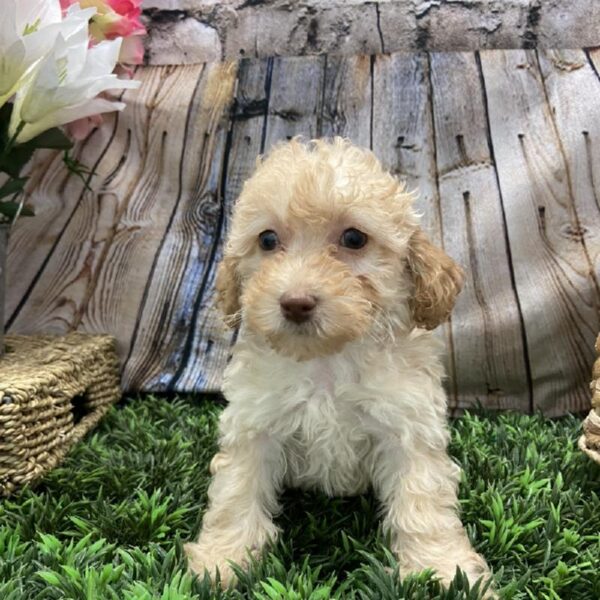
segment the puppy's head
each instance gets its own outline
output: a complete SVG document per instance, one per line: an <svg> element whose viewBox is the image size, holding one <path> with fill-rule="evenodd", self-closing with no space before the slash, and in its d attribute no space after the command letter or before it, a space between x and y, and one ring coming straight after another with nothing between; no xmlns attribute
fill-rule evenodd
<svg viewBox="0 0 600 600"><path fill-rule="evenodd" d="M235 207L230 234L217 279L220 306L231 324L243 321L248 329L261 336L279 353L302 360L337 352L348 342L369 334L378 340L381 332L391 328L409 330L415 326L432 329L448 317L462 283L462 271L442 250L432 245L418 225L418 218L412 208L412 198L395 178L385 171L372 153L337 137L331 141L320 140L305 144L297 140L276 147L266 159L259 161L255 173L246 183Z"/></svg>

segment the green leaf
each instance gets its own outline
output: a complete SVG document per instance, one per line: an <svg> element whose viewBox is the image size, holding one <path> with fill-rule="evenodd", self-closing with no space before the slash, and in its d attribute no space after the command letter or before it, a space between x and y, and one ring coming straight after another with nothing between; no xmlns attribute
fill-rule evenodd
<svg viewBox="0 0 600 600"><path fill-rule="evenodd" d="M33 154L34 148L26 144L13 147L8 155L0 155L0 172L4 172L14 178L18 177L22 168L27 164Z"/></svg>
<svg viewBox="0 0 600 600"><path fill-rule="evenodd" d="M42 550L47 553L58 553L62 546L61 542L54 536L50 534L46 534L40 533L40 537L42 541L39 544Z"/></svg>
<svg viewBox="0 0 600 600"><path fill-rule="evenodd" d="M39 571L37 574L48 583L55 586L59 586L61 582L59 576L55 572L51 571Z"/></svg>
<svg viewBox="0 0 600 600"><path fill-rule="evenodd" d="M278 593L284 596L286 592L286 588L283 584L272 577L268 577L267 580L274 590Z"/></svg>
<svg viewBox="0 0 600 600"><path fill-rule="evenodd" d="M274 587L265 582L260 581L260 583L266 593L271 600L279 600L283 597L282 596Z"/></svg>
<svg viewBox="0 0 600 600"><path fill-rule="evenodd" d="M123 549L118 549L118 554L123 562L129 567L131 568L133 567L135 563L134 559L128 552Z"/></svg>
<svg viewBox="0 0 600 600"><path fill-rule="evenodd" d="M14 178L7 181L0 189L0 198L2 198L20 192L23 188L28 178L23 176L22 178Z"/></svg>
<svg viewBox="0 0 600 600"><path fill-rule="evenodd" d="M78 529L85 533L89 533L90 527L90 526L89 522L88 522L83 519L76 516L71 516L70 519L76 526Z"/></svg>
<svg viewBox="0 0 600 600"><path fill-rule="evenodd" d="M68 150L73 147L73 143L67 135L59 128L53 128L43 132L34 138L22 144L14 144L14 140L9 137L8 130L12 109L12 105L6 104L0 108L0 172L5 172L14 178L18 177L21 170L27 163L30 159L35 149L42 148L61 150Z"/></svg>
<svg viewBox="0 0 600 600"><path fill-rule="evenodd" d="M10 119L12 112L12 104L6 102L0 109L0 148L4 149L8 141L8 130Z"/></svg>
<svg viewBox="0 0 600 600"><path fill-rule="evenodd" d="M0 202L0 214L1 214L10 219L13 219L19 214L19 216L34 216L35 214L32 209L24 205L19 213L19 209L21 205L17 202L9 201Z"/></svg>
<svg viewBox="0 0 600 600"><path fill-rule="evenodd" d="M77 581L81 579L81 577L78 571L73 567L69 565L61 565L62 568L69 577L72 580Z"/></svg>
<svg viewBox="0 0 600 600"><path fill-rule="evenodd" d="M53 128L43 132L34 138L24 144L25 145L31 148L41 148L65 150L71 149L73 146L72 140L59 128Z"/></svg>
<svg viewBox="0 0 600 600"><path fill-rule="evenodd" d="M315 590L310 596L310 600L328 600L331 595L331 589L328 587L320 587Z"/></svg>
<svg viewBox="0 0 600 600"><path fill-rule="evenodd" d="M73 174L80 178L87 190L91 191L92 189L89 184L90 180L96 173L92 170L91 170L77 159L71 156L68 150L64 150L63 161L68 170Z"/></svg>

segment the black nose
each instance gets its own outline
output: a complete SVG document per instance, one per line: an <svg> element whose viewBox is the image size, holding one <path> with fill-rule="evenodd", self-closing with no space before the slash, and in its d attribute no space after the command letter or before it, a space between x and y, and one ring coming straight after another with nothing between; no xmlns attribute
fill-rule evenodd
<svg viewBox="0 0 600 600"><path fill-rule="evenodd" d="M286 293L281 296L280 301L281 309L283 314L286 319L299 324L309 320L317 303L316 297L312 295L295 296L288 293Z"/></svg>

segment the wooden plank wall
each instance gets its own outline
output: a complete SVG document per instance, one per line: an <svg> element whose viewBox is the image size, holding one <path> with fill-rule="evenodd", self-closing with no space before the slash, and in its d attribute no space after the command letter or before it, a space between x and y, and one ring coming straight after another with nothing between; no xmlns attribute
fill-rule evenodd
<svg viewBox="0 0 600 600"><path fill-rule="evenodd" d="M97 170L89 189L65 172L58 155L45 152L31 168L31 202L38 216L19 220L10 240L7 313L10 332L62 332L74 329L115 334L122 357L124 386L130 390L177 391L216 391L234 335L221 325L213 303L213 278L234 202L258 155L278 141L293 136L342 135L373 149L386 166L419 192L418 204L429 234L465 267L468 281L450 323L438 331L446 342L450 403L455 410L478 402L491 408L529 410L539 408L552 415L586 408L593 342L600 328L600 76L600 51L490 51L479 53L402 54L372 56L280 58L191 66L141 68L136 75L143 83L139 92L126 92L127 111L110 117L77 148L78 158Z"/></svg>

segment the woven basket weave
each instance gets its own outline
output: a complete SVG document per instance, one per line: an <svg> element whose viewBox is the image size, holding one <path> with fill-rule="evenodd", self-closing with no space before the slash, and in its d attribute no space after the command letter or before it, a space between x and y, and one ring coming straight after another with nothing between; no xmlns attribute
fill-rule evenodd
<svg viewBox="0 0 600 600"><path fill-rule="evenodd" d="M63 337L37 336L6 336L6 355L0 361L0 495L8 495L21 486L37 479L61 462L68 450L91 429L120 397L119 368L114 339L108 336L95 336L73 333Z"/></svg>
<svg viewBox="0 0 600 600"><path fill-rule="evenodd" d="M579 448L591 458L600 464L600 334L596 341L595 348L599 357L595 362L593 367L591 387L592 395L592 409L584 421L583 426L583 434L579 439Z"/></svg>

